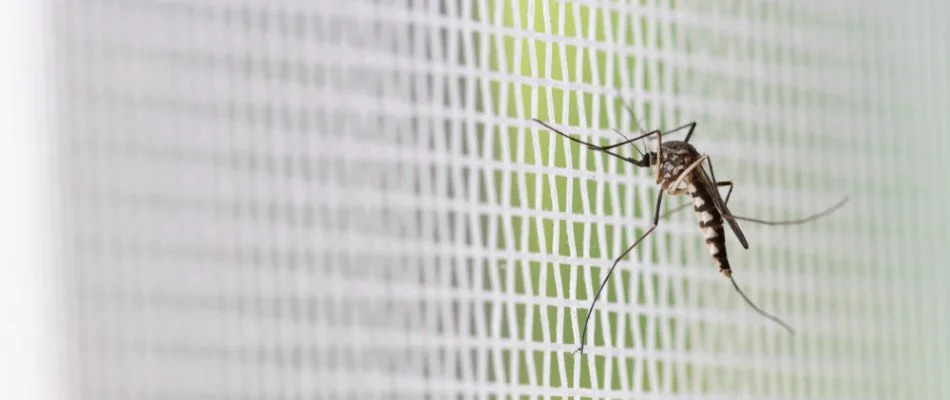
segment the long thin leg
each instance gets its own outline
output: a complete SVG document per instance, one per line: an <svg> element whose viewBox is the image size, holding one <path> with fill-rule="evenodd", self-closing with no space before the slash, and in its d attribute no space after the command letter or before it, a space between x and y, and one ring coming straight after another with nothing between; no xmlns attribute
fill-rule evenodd
<svg viewBox="0 0 950 400"><path fill-rule="evenodd" d="M720 213L722 217L730 226L737 239L743 248L748 249L749 247L747 240L737 222L735 217L727 207L725 202L723 202L722 206L716 208L721 208ZM719 181L716 180L711 159L707 154L705 157L707 165L709 169L712 181L714 184ZM719 196L718 189L714 195Z"/></svg>
<svg viewBox="0 0 950 400"><path fill-rule="evenodd" d="M625 137L625 141L606 146L602 146L580 140L572 137L554 128L550 125L537 119L532 119L535 121L549 129L567 138L576 142L587 146L596 150L608 150L638 141L648 136L661 133L658 131L649 132L643 135L628 139L623 134L616 130L614 131Z"/></svg>
<svg viewBox="0 0 950 400"><path fill-rule="evenodd" d="M663 164L663 151L662 138L662 134L658 134L657 137L656 163L658 167ZM660 185L661 181L662 168L657 168L656 169L656 184Z"/></svg>
<svg viewBox="0 0 950 400"><path fill-rule="evenodd" d="M816 220L828 215L843 206L850 200L847 195L835 204L828 208L816 214L798 219L779 221L772 221L736 215L733 215L734 219L748 222L772 226L793 225L802 224ZM729 181L716 182L718 187L729 186L724 202L728 203L734 187L733 182ZM692 203L685 203L668 211L661 216L662 220L673 214L689 207Z"/></svg>
<svg viewBox="0 0 950 400"><path fill-rule="evenodd" d="M637 152L639 154L644 157L644 153L640 151L640 149L635 145L637 144L630 143ZM629 140L631 140L625 136L622 132L616 129L611 129L625 139Z"/></svg>
<svg viewBox="0 0 950 400"><path fill-rule="evenodd" d="M778 221L771 221L748 217L733 215L735 219L749 222L773 226L802 224L816 220L828 215L844 205L850 200L848 196L845 196L835 204L828 208L820 212L807 217L792 220ZM717 186L730 186L724 201L727 205L734 187L732 181L723 181L721 182L717 182ZM671 211L667 213L668 215L674 211Z"/></svg>
<svg viewBox="0 0 950 400"><path fill-rule="evenodd" d="M664 133L666 135L668 135L681 130L689 126L689 130L684 140L684 142L688 143L692 135L697 124L698 123L694 121Z"/></svg>
<svg viewBox="0 0 950 400"><path fill-rule="evenodd" d="M691 136L697 124L698 123L694 121L669 131L663 132L664 135L668 135L689 127L689 131L684 141L688 143ZM630 105L626 102L621 99L621 103L631 116L634 122L638 129L642 134L647 132L642 128L636 115L634 111Z"/></svg>
<svg viewBox="0 0 950 400"><path fill-rule="evenodd" d="M724 202L727 206L731 196L734 186L732 181L724 181L720 182L717 182L717 187L728 186L729 186L729 188L724 200Z"/></svg>
<svg viewBox="0 0 950 400"><path fill-rule="evenodd" d="M717 187L719 181L717 180L715 175L713 166L711 162L710 157L706 156L706 163L709 169L710 175L711 178L713 182L717 183ZM724 202L727 204L727 201ZM730 192L731 194L731 190L730 188Z"/></svg>
<svg viewBox="0 0 950 400"><path fill-rule="evenodd" d="M760 315L778 324L787 330L791 334L795 333L794 329L788 324L781 319L764 311L760 308L745 295L730 273L727 276L731 282L735 290L743 299L746 303Z"/></svg>
<svg viewBox="0 0 950 400"><path fill-rule="evenodd" d="M802 224L816 220L827 215L841 207L849 201L849 197L845 195L839 202L820 212L807 217L793 220L779 221L770 221L747 217L733 215L734 219L755 223L774 226ZM728 205L734 186L732 181L717 181L717 187L728 186L729 189L723 202ZM715 181L715 178L711 164L709 162L710 172ZM665 215L668 215L679 210L671 210Z"/></svg>
<svg viewBox="0 0 950 400"><path fill-rule="evenodd" d="M820 212L807 217L793 220L779 221L769 221L760 219L733 215L736 220L740 220L748 222L756 223L773 226L786 225L792 225L801 224L813 221L826 216L841 207L849 201L849 197L845 195L839 202ZM717 186L729 186L729 189L723 203L728 204L732 192L734 187L732 181L724 181L722 182L717 182ZM711 163L708 163L712 177L715 181L715 177Z"/></svg>
<svg viewBox="0 0 950 400"><path fill-rule="evenodd" d="M655 134L659 134L659 131L655 131L627 140L623 142L612 145L606 147L583 141L579 139L572 137L548 124L538 119L534 118L533 120L538 123L561 136L594 150L600 151L626 161L639 165L643 163L631 158L623 156L614 152L610 151L611 149L640 140L647 136Z"/></svg>
<svg viewBox="0 0 950 400"><path fill-rule="evenodd" d="M734 216L738 220L739 220L773 226L786 225L795 225L810 222L826 216L841 207L849 201L849 197L845 195L839 202L825 210L813 215L799 219L782 221L770 221L746 217Z"/></svg>
<svg viewBox="0 0 950 400"><path fill-rule="evenodd" d="M668 211L661 216L661 219L665 219L665 218L690 206L692 203L687 202ZM717 186L730 186L729 190L727 193L725 201L727 204L732 192L733 184L731 181L724 181L722 182L717 182Z"/></svg>
<svg viewBox="0 0 950 400"><path fill-rule="evenodd" d="M729 190L723 204L727 205L733 189L733 185L731 181L725 181L721 182L716 179L713 166L709 157L706 158L706 163L709 169L712 180L716 183L717 187L729 185Z"/></svg>
<svg viewBox="0 0 950 400"><path fill-rule="evenodd" d="M607 283L615 268L624 257L628 254L645 238L653 232L658 225L663 194L663 191L659 191L656 202L656 208L652 226L630 246L619 256L615 259L606 276L601 283L589 308L584 324L582 332L581 343L579 347L574 352L578 352L583 353L589 323L595 306Z"/></svg>

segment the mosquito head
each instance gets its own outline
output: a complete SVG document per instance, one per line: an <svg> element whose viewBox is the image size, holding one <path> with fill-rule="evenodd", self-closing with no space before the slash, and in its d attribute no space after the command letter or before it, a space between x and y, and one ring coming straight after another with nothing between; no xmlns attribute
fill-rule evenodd
<svg viewBox="0 0 950 400"><path fill-rule="evenodd" d="M651 167L656 166L659 162L659 158L658 153L651 151L650 151L645 154L644 153L643 161L645 165L646 166Z"/></svg>
<svg viewBox="0 0 950 400"><path fill-rule="evenodd" d="M658 156L655 152L649 151L651 152L643 153L641 151L641 159L627 158L626 160L642 168L648 168L656 165L658 160Z"/></svg>

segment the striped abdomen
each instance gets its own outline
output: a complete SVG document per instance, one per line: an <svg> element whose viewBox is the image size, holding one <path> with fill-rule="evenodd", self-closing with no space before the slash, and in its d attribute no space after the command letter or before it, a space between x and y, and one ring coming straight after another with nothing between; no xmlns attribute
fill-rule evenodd
<svg viewBox="0 0 950 400"><path fill-rule="evenodd" d="M691 195L693 202L693 207L707 246L713 258L717 262L720 273L726 276L731 276L731 268L726 253L724 228L722 215L716 208L708 193L703 187L697 186L690 182L687 189L687 193Z"/></svg>

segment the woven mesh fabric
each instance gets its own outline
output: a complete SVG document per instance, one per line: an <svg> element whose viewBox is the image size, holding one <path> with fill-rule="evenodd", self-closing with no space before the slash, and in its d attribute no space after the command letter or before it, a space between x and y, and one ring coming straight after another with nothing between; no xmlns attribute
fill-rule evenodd
<svg viewBox="0 0 950 400"><path fill-rule="evenodd" d="M614 398L845 399L946 398L950 324L939 308L950 300L941 288L940 227L947 218L926 211L940 208L940 153L946 96L928 89L946 88L947 52L941 47L940 3L760 1L294 1L83 1L58 1L55 28L62 161L71 372L77 398L102 399L465 399ZM848 194L852 202L828 218L802 226L770 227L741 222L751 247L744 251L730 236L728 249L736 279L750 297L797 328L793 336L753 313L719 274L689 210L663 219L657 231L619 265L595 311L584 355L573 354L594 291L614 258L650 226L657 192L654 171L636 168L571 143L530 121L538 117L577 137L607 144L639 131L619 102L629 102L646 129L669 129L697 120L692 144L711 157L718 179L736 182L729 205L737 216L787 220L819 211ZM665 211L687 199L665 198Z"/></svg>

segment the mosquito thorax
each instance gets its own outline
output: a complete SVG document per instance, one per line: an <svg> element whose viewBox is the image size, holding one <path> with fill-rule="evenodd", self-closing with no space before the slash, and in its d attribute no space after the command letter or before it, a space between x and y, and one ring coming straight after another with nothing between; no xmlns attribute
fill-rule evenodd
<svg viewBox="0 0 950 400"><path fill-rule="evenodd" d="M682 141L671 141L662 143L662 146L659 163L659 182L670 183L675 180L694 162L701 157L698 151L691 145Z"/></svg>

